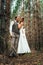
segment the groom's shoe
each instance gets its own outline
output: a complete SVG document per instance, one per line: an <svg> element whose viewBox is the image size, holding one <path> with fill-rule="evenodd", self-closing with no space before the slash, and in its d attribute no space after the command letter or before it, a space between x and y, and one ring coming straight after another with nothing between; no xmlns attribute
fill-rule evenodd
<svg viewBox="0 0 43 65"><path fill-rule="evenodd" d="M13 53L12 56L17 58L18 57L16 53Z"/></svg>
<svg viewBox="0 0 43 65"><path fill-rule="evenodd" d="M17 56L16 52L12 51L9 56L10 57L17 57Z"/></svg>

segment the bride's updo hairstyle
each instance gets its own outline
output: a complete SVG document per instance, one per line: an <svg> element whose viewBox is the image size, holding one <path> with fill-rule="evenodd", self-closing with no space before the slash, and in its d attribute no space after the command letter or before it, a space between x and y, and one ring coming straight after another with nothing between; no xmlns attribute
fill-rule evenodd
<svg viewBox="0 0 43 65"><path fill-rule="evenodd" d="M21 22L24 22L24 18L21 18Z"/></svg>
<svg viewBox="0 0 43 65"><path fill-rule="evenodd" d="M22 16L20 23L23 22L24 22L24 18Z"/></svg>

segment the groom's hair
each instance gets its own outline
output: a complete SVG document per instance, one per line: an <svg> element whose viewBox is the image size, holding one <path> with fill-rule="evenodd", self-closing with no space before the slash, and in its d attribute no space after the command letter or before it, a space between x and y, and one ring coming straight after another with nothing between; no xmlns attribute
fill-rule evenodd
<svg viewBox="0 0 43 65"><path fill-rule="evenodd" d="M15 21L17 18L17 16L15 16Z"/></svg>

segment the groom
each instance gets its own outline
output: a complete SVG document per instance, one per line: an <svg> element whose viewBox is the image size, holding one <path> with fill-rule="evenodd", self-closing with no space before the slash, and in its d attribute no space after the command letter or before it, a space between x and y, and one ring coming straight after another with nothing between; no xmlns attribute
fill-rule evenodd
<svg viewBox="0 0 43 65"><path fill-rule="evenodd" d="M12 27L13 36L12 37L14 41L12 44L12 53L11 51L10 56L17 56L17 50L19 38L20 35L19 30L21 28L21 24L19 24L19 22L21 19L20 15L19 17L18 15L16 18L15 16L15 20L14 23Z"/></svg>

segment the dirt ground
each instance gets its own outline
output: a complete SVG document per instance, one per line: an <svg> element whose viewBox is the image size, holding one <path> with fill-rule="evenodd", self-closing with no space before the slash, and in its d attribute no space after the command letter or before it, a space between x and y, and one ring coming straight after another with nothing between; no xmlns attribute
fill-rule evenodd
<svg viewBox="0 0 43 65"><path fill-rule="evenodd" d="M0 65L43 65L43 52L34 52L36 53L31 53L18 56L17 58L13 57L3 56L5 55L0 55Z"/></svg>

